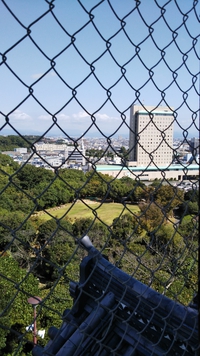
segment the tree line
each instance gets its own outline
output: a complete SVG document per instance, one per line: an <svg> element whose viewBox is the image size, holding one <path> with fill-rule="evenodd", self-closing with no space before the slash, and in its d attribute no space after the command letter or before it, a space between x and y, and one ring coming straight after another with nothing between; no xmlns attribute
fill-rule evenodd
<svg viewBox="0 0 200 356"><path fill-rule="evenodd" d="M4 136L0 135L0 152L5 151L12 151L16 148L26 148L29 150L31 147L31 145L38 141L42 141L46 143L51 143L51 139L45 137L41 137L36 135L25 135L21 136L17 135L12 135ZM59 138L56 142L57 144L62 143L63 143L63 140L59 140Z"/></svg>

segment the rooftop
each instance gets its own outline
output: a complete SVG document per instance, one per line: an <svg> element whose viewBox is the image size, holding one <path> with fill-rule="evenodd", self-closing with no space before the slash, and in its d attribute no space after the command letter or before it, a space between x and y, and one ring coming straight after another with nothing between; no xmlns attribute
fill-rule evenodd
<svg viewBox="0 0 200 356"><path fill-rule="evenodd" d="M116 171L120 170L143 171L156 171L160 170L161 171L174 170L178 170L183 171L183 169L192 170L199 170L199 165L197 164L187 164L183 165L173 164L174 165L164 166L157 166L159 167L153 166L147 166L149 167L143 166L136 166L138 167L133 166L125 167L122 165L97 165L95 166L97 171L99 170L104 171Z"/></svg>
<svg viewBox="0 0 200 356"><path fill-rule="evenodd" d="M173 112L171 111L164 111L166 110L162 111L153 111L149 112L144 110L139 110L135 113L137 114L138 113L144 115L153 115L151 114L156 115L167 115L172 116L173 114Z"/></svg>

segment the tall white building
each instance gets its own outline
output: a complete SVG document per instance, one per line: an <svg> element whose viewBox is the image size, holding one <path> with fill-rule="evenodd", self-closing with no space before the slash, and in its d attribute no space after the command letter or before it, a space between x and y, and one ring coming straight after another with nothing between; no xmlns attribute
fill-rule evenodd
<svg viewBox="0 0 200 356"><path fill-rule="evenodd" d="M173 120L174 122L173 112L167 107L161 106L156 108L152 106L145 106L145 110L142 106L137 105L133 105L130 110L130 123L129 146L130 153L129 156L129 165L142 166L154 165L158 166L171 164L173 157Z"/></svg>

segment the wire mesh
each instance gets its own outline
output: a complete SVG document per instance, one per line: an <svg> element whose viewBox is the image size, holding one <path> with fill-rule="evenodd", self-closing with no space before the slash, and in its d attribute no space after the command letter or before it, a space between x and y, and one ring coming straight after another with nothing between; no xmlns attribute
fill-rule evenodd
<svg viewBox="0 0 200 356"><path fill-rule="evenodd" d="M0 348L2 355L28 355L36 342L42 346L46 345L49 336L33 338L33 326L37 321L37 330L46 330L53 325L60 327L63 311L72 307L73 301L69 292L69 281L79 281L79 265L87 253L80 240L88 234L96 249L106 256L112 264L147 286L176 302L197 309L199 278L199 245L198 234L199 212L199 43L199 0L185 2L176 0L128 1L123 2L111 0L94 1L78 0L70 3L57 0L43 2L0 0L1 20L1 52L0 73L1 78L0 195L0 236L0 289L1 293ZM123 339L123 334L119 342L109 347L109 354L126 354L123 348L119 351ZM33 296L40 296L42 301L37 307L27 302ZM135 354L136 346L130 350L130 355ZM100 349L105 344L102 336L102 345L99 340ZM170 345L164 354L170 354Z"/></svg>

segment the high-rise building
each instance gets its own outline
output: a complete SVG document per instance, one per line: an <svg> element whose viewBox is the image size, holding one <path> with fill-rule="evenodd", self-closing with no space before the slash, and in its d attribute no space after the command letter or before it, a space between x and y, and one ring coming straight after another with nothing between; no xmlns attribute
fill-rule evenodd
<svg viewBox="0 0 200 356"><path fill-rule="evenodd" d="M145 106L145 110L142 106L137 105L133 105L130 110L130 123L129 146L130 153L129 156L129 165L143 166L154 165L159 166L171 164L173 157L173 122L174 120L173 111L167 107L161 106L156 108L152 106Z"/></svg>

